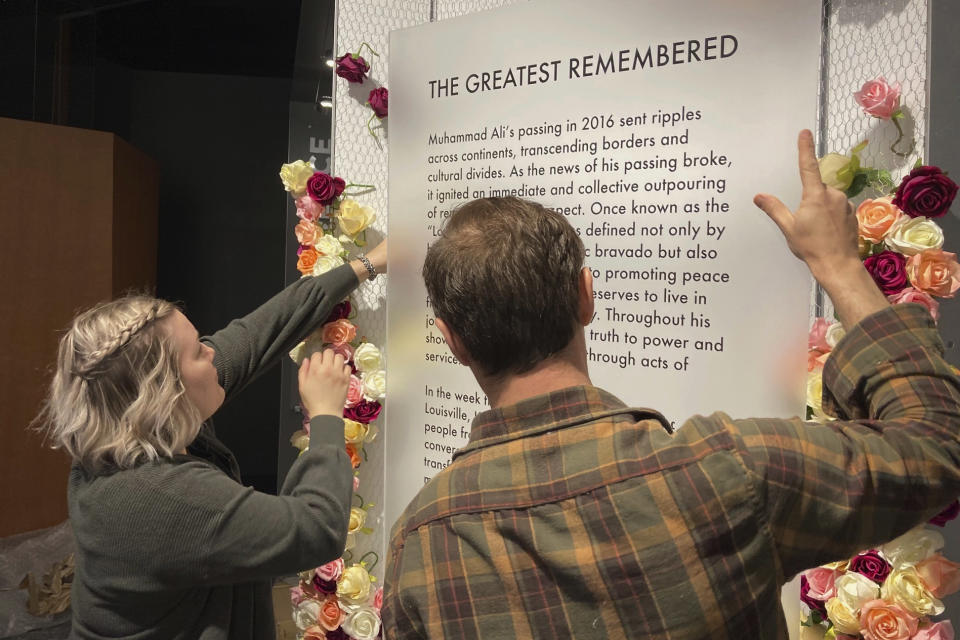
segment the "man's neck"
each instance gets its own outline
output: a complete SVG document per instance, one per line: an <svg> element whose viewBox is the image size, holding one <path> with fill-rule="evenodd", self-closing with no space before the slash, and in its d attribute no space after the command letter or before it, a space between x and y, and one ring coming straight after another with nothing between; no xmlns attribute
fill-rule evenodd
<svg viewBox="0 0 960 640"><path fill-rule="evenodd" d="M570 346L562 352L540 363L530 371L520 374L513 374L498 378L476 376L488 399L492 409L515 404L529 398L570 387L591 384L586 364L585 349L578 349L576 337Z"/></svg>

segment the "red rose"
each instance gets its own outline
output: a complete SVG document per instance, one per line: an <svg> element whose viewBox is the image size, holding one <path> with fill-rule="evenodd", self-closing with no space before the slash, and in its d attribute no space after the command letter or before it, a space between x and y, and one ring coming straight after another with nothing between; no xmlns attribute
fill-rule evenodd
<svg viewBox="0 0 960 640"><path fill-rule="evenodd" d="M937 166L922 166L912 170L903 180L898 187L892 203L899 208L910 217L917 217L921 216L932 218L943 216L949 209L958 191L958 185L949 178Z"/></svg>
<svg viewBox="0 0 960 640"><path fill-rule="evenodd" d="M888 296L897 294L909 285L906 269L906 257L898 253L886 250L878 254L869 257L864 260L865 267L883 293Z"/></svg>
<svg viewBox="0 0 960 640"><path fill-rule="evenodd" d="M312 583L313 587L320 593L325 594L329 594L336 593L337 588L337 584L336 580L325 580L316 575L313 576Z"/></svg>
<svg viewBox="0 0 960 640"><path fill-rule="evenodd" d="M363 400L354 406L346 408L343 413L343 417L365 424L367 424L377 419L380 413L382 408L379 402Z"/></svg>
<svg viewBox="0 0 960 640"><path fill-rule="evenodd" d="M388 91L385 87L381 87L372 90L368 97L368 103L373 110L376 116L381 119L386 118L388 114Z"/></svg>
<svg viewBox="0 0 960 640"><path fill-rule="evenodd" d="M346 300L339 303L334 307L324 324L327 324L342 319L347 319L351 313L352 307L349 300Z"/></svg>
<svg viewBox="0 0 960 640"><path fill-rule="evenodd" d="M851 560L849 566L849 570L863 575L878 584L882 584L893 568L876 550L871 550L858 555Z"/></svg>
<svg viewBox="0 0 960 640"><path fill-rule="evenodd" d="M348 53L336 58L336 75L343 78L352 83L362 83L370 69L369 65L361 56Z"/></svg>
<svg viewBox="0 0 960 640"><path fill-rule="evenodd" d="M307 192L311 199L323 205L329 205L342 193L346 185L344 179L337 177L333 177L323 172L316 172L307 182Z"/></svg>
<svg viewBox="0 0 960 640"><path fill-rule="evenodd" d="M955 519L960 515L960 501L956 500L955 501L929 521L930 524L941 527L945 526L946 523Z"/></svg>

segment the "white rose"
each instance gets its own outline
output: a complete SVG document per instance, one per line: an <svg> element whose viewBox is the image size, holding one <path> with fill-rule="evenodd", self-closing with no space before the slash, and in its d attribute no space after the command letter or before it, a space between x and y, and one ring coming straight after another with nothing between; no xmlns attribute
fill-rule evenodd
<svg viewBox="0 0 960 640"><path fill-rule="evenodd" d="M382 356L380 350L373 344L369 342L364 342L355 350L353 359L355 365L359 371L364 372L374 371L382 368Z"/></svg>
<svg viewBox="0 0 960 640"><path fill-rule="evenodd" d="M314 600L307 598L302 601L293 611L293 619L298 629L303 631L312 626L316 625L317 623L321 608L319 603Z"/></svg>
<svg viewBox="0 0 960 640"><path fill-rule="evenodd" d="M374 608L367 605L362 605L351 609L351 611L342 624L343 631L357 640L373 640L379 634L381 623L380 617Z"/></svg>
<svg viewBox="0 0 960 640"><path fill-rule="evenodd" d="M879 595L879 586L873 581L860 573L850 572L838 577L835 582L836 597L847 609L856 614L866 602L876 599Z"/></svg>
<svg viewBox="0 0 960 640"><path fill-rule="evenodd" d="M915 255L929 249L940 249L944 242L944 235L942 229L933 221L925 217L912 218L904 216L893 225L884 241L887 247L892 250L908 256Z"/></svg>
<svg viewBox="0 0 960 640"><path fill-rule="evenodd" d="M944 546L944 538L939 532L928 529L921 526L911 530L892 541L882 546L881 550L883 554L895 569L905 565L915 565L933 554Z"/></svg>
<svg viewBox="0 0 960 640"><path fill-rule="evenodd" d="M289 357L299 366L304 358L309 356L316 352L321 350L323 345L322 333L322 329L317 329L302 342L295 346L289 353Z"/></svg>
<svg viewBox="0 0 960 640"><path fill-rule="evenodd" d="M845 335L845 330L840 322L835 322L828 327L825 334L825 341L833 350L836 346Z"/></svg>
<svg viewBox="0 0 960 640"><path fill-rule="evenodd" d="M822 181L828 186L844 191L851 186L853 175L849 169L852 161L851 157L836 153L829 153L818 160L818 163ZM841 172L843 177L840 176Z"/></svg>
<svg viewBox="0 0 960 640"><path fill-rule="evenodd" d="M312 275L316 276L327 272L335 268L344 264L344 260L339 255L335 256L322 255L318 257L314 265Z"/></svg>
<svg viewBox="0 0 960 640"><path fill-rule="evenodd" d="M920 617L935 616L941 614L945 608L944 604L931 593L914 566L904 566L891 572L885 581L880 596L885 600L899 605L915 616Z"/></svg>
<svg viewBox="0 0 960 640"><path fill-rule="evenodd" d="M325 256L333 256L340 257L344 250L342 244L337 238L332 235L325 235L314 242L314 247L317 251Z"/></svg>
<svg viewBox="0 0 960 640"><path fill-rule="evenodd" d="M854 610L852 610L838 598L835 597L828 600L825 606L828 618L833 624L835 629L841 633L851 635L858 635L860 631L860 626L858 616Z"/></svg>
<svg viewBox="0 0 960 640"><path fill-rule="evenodd" d="M369 400L379 401L385 397L386 383L385 371L381 370L363 373L361 379L364 394Z"/></svg>

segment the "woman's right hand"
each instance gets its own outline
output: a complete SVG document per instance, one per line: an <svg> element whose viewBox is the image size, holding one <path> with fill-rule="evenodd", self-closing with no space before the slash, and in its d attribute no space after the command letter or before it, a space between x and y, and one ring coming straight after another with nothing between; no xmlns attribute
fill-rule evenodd
<svg viewBox="0 0 960 640"><path fill-rule="evenodd" d="M336 353L331 349L327 349L322 352L315 353L302 361L298 374L299 391L302 405L311 419L318 415L330 415L342 417L352 369L346 364L342 355Z"/></svg>

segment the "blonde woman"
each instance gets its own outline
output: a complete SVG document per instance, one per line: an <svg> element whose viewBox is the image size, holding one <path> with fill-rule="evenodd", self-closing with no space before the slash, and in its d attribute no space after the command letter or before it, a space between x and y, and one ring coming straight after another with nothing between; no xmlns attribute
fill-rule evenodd
<svg viewBox="0 0 960 640"><path fill-rule="evenodd" d="M191 322L169 302L147 297L128 297L104 304L78 315L61 341L56 371L43 417L53 445L69 452L75 461L69 480L69 509L77 546L77 572L72 592L73 624L71 638L189 639L259 639L275 637L269 579L328 562L343 553L352 494L352 468L344 448L342 410L351 369L330 350L304 360L299 372L300 396L311 420L311 447L292 466L278 497L241 486L235 458L205 422L225 402L327 318L334 305L370 276L385 272L386 242L366 256L322 275L300 279L253 312L208 337L199 337Z"/></svg>

